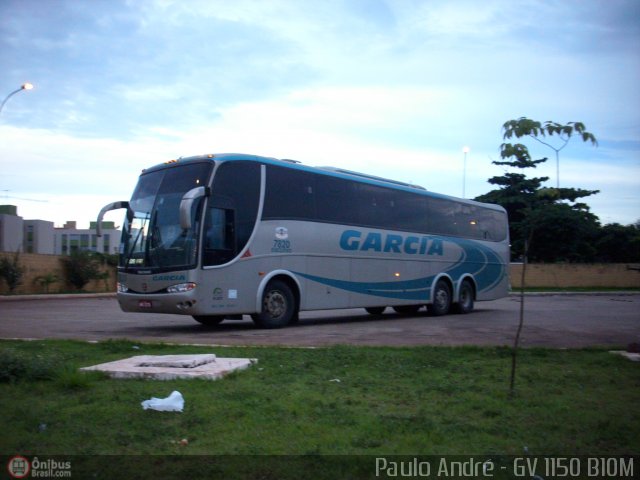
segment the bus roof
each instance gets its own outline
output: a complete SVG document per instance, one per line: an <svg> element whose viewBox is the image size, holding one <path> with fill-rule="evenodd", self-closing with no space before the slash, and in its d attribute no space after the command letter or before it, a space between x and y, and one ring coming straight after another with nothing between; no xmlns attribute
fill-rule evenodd
<svg viewBox="0 0 640 480"><path fill-rule="evenodd" d="M188 163L197 163L205 161L218 162L251 161L309 172L317 174L330 176L401 190L432 197L454 200L458 202L482 206L504 211L500 205L484 203L428 191L421 186L335 167L315 167L306 165L299 161L288 159L280 159L249 154L235 153L217 153L186 157L182 157L159 164L144 170L143 173L174 167Z"/></svg>

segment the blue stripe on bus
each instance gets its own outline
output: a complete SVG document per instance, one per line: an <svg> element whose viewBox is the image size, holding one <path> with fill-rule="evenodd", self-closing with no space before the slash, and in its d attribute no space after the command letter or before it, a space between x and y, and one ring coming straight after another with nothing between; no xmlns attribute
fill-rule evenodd
<svg viewBox="0 0 640 480"><path fill-rule="evenodd" d="M456 283L463 274L472 274L476 282L478 292L490 290L499 284L504 277L506 268L500 257L492 250L479 244L465 239L446 239L461 246L461 256L455 264L442 272L449 275ZM359 282L322 277L300 272L293 273L309 280L351 292L388 298L425 301L429 298L431 287L436 275L409 280L378 282Z"/></svg>
<svg viewBox="0 0 640 480"><path fill-rule="evenodd" d="M292 272L308 279L319 283L355 293L378 296L388 298L423 300L429 296L429 292L434 276L427 277L404 281L382 282L357 282L327 278L317 276L298 272Z"/></svg>
<svg viewBox="0 0 640 480"><path fill-rule="evenodd" d="M498 285L502 280L506 272L506 267L500 256L491 249L479 243L470 240L462 239L453 239L451 238L447 240L455 243L460 247L463 252L464 259L444 272L448 274L456 281L462 275L467 273L472 274L476 282L479 292L490 290Z"/></svg>

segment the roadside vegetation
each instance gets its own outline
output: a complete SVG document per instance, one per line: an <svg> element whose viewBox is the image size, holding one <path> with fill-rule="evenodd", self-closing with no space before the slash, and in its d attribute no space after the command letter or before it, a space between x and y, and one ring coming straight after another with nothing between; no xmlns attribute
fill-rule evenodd
<svg viewBox="0 0 640 480"><path fill-rule="evenodd" d="M343 346L318 349L202 347L155 345L115 341L93 344L69 341L1 341L0 346L0 430L0 454L45 455L147 455L263 455L437 455L446 454L479 455L525 454L620 455L640 452L640 409L636 406L640 375L639 365L601 349L573 350L524 349L519 352L518 380L514 397L509 395L510 348L442 347L384 348ZM258 358L259 364L218 381L186 380L164 381L111 379L99 373L80 373L77 368L140 354L213 353L223 357ZM185 397L184 413L144 411L139 403L152 397L167 397L175 389Z"/></svg>
<svg viewBox="0 0 640 480"><path fill-rule="evenodd" d="M18 286L22 283L22 279L24 275L24 268L20 262L20 254L17 250L11 258L6 256L0 257L0 279L3 279L6 283L9 289L9 293L13 293Z"/></svg>
<svg viewBox="0 0 640 480"><path fill-rule="evenodd" d="M587 293L610 292L628 292L632 293L640 291L640 288L636 287L524 287L524 293ZM520 288L517 292L513 293L520 293Z"/></svg>
<svg viewBox="0 0 640 480"><path fill-rule="evenodd" d="M504 175L490 177L487 182L497 188L475 198L479 201L498 204L508 211L512 260L521 260L526 256L531 263L640 263L640 220L631 225L609 224L603 226L598 218L583 199L600 191L562 186L560 182L560 153L572 140L597 146L597 140L580 121L563 124L549 121L540 122L524 117L503 123L503 142L500 146L500 160L491 162L505 169ZM544 156L550 150L554 153L556 168L555 188L548 185L550 177L528 177L524 172L530 172L549 160ZM522 143L510 142L528 142L532 148Z"/></svg>
<svg viewBox="0 0 640 480"><path fill-rule="evenodd" d="M0 295L68 293L86 293L85 288L89 286L89 291L98 291L111 292L114 288L110 280L115 274L118 261L118 255L75 250L68 255L58 256L59 268L45 267L33 262L29 263L24 262L20 252L10 253L0 252ZM91 286L91 281L98 281ZM104 286L100 290L100 282Z"/></svg>
<svg viewBox="0 0 640 480"><path fill-rule="evenodd" d="M69 283L75 287L78 291L82 290L86 284L95 279L99 279L103 278L101 270L101 258L96 254L89 251L72 251L69 255L60 257L66 277Z"/></svg>

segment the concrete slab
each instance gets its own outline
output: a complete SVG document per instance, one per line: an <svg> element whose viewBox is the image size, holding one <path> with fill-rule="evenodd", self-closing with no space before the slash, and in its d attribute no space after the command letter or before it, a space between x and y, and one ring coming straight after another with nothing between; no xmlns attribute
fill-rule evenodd
<svg viewBox="0 0 640 480"><path fill-rule="evenodd" d="M632 361L636 362L640 362L640 355L639 353L635 353L624 351L610 351L610 353L620 355Z"/></svg>
<svg viewBox="0 0 640 480"><path fill-rule="evenodd" d="M153 356L149 355L145 356L140 356L140 361L136 366L143 367L157 367L180 368L192 368L210 363L216 361L216 354L201 354L199 355L171 355Z"/></svg>
<svg viewBox="0 0 640 480"><path fill-rule="evenodd" d="M258 361L257 359L247 358L218 358L213 354L203 354L199 355L165 355L161 356L143 355L87 367L81 368L82 371L103 371L113 378L140 378L162 380L184 379L197 378L212 380L218 379L234 371L245 369Z"/></svg>

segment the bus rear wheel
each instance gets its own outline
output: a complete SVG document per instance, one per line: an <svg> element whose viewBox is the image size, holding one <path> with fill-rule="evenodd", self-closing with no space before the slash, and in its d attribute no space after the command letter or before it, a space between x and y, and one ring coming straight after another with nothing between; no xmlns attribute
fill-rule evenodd
<svg viewBox="0 0 640 480"><path fill-rule="evenodd" d="M439 316L446 315L450 311L452 300L451 289L449 285L446 281L441 279L435 284L433 304L428 305L429 312L435 316Z"/></svg>
<svg viewBox="0 0 640 480"><path fill-rule="evenodd" d="M459 298L459 302L455 306L455 311L460 314L465 314L469 313L473 311L474 305L474 290L473 286L470 282L465 280L462 284L460 288Z"/></svg>
<svg viewBox="0 0 640 480"><path fill-rule="evenodd" d="M273 280L267 284L262 297L262 311L258 314L252 315L252 319L257 326L270 329L283 327L289 325L296 318L296 302L295 297L291 289L285 282L278 280Z"/></svg>
<svg viewBox="0 0 640 480"><path fill-rule="evenodd" d="M219 325L223 320L224 322L225 317L220 315L193 315L194 320L195 320L203 325L210 326L215 326Z"/></svg>

